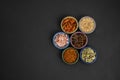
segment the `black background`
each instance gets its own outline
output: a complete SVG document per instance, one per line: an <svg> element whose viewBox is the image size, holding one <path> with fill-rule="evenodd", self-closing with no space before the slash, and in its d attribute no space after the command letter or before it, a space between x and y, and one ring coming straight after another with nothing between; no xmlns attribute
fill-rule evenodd
<svg viewBox="0 0 120 80"><path fill-rule="evenodd" d="M120 68L120 62L119 64L120 58L120 41L119 33L120 34L119 28L120 26L120 19L119 2L114 1L107 0L109 1L100 1L102 0L92 2L91 0L86 1L76 0L46 0L42 1L40 0L36 1L32 0L16 1L17 0L13 1L8 0L10 1L1 1L0 4L0 8L1 14L0 18L2 34L1 38L2 42L1 58L1 65L2 79L0 80L120 80L119 74ZM88 45L89 45L96 49L98 56L96 63L89 65L81 63L81 61L74 65L68 65L62 62L61 58L60 57L61 53L62 52L55 48L51 42L52 37L56 32L61 31L60 26L60 22L63 17L67 16L70 15L75 17L79 20L82 16L90 16L94 18L97 24L96 29L94 33L88 35L89 41Z"/></svg>

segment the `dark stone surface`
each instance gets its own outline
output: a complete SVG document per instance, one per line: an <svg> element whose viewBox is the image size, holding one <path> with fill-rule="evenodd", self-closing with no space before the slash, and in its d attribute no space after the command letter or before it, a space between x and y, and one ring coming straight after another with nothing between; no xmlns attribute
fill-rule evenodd
<svg viewBox="0 0 120 80"><path fill-rule="evenodd" d="M119 32L120 26L120 14L119 6L118 2L112 1L101 1L101 0L92 2L91 0L86 1L76 0L65 0L67 1L59 0L60 1L54 0L45 0L41 1L41 0L36 1L32 0L16 1L12 1L8 1L0 2L0 6L1 14L0 18L1 22L1 29L2 34L1 38L2 42L1 43L2 49L0 53L1 53L2 79L0 80L120 80L119 72L120 70L120 48L120 36L119 38L120 30ZM77 64L69 66L62 62L60 55L61 55L61 51L60 51L56 48L55 48L51 42L52 37L57 31L61 31L60 26L60 22L63 17L67 16L68 15L75 16L78 20L83 16L87 15L93 17L95 20L97 25L96 29L94 33L88 35L89 40L88 45L89 45L96 49L98 56L96 63L89 65L83 64L80 60Z"/></svg>

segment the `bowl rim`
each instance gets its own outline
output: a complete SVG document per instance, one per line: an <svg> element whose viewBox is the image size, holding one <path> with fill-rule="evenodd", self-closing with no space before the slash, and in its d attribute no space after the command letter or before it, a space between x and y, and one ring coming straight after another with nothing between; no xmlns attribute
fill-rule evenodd
<svg viewBox="0 0 120 80"><path fill-rule="evenodd" d="M71 16L67 16L62 19L60 24L62 31L68 34L71 34L77 31L78 29L78 21L75 17ZM62 24L65 18L66 19L67 18L71 18L75 20L77 24L76 29L74 31L70 32L66 32L63 28Z"/></svg>
<svg viewBox="0 0 120 80"><path fill-rule="evenodd" d="M87 64L91 64L96 62L98 56L96 50L93 48L89 46L85 47L81 49L79 57L80 57L80 60L83 60L81 61ZM90 48L94 51L96 55L95 54L95 59L91 62L87 62L82 59L82 51L87 48Z"/></svg>
<svg viewBox="0 0 120 80"><path fill-rule="evenodd" d="M80 31L86 34L90 34L94 32L96 28L96 22L93 17L89 16L85 16L83 17L79 20L78 25ZM81 28L80 23L83 18L84 18L87 17L91 18L94 22L95 25L93 30L89 32L84 32Z"/></svg>
<svg viewBox="0 0 120 80"><path fill-rule="evenodd" d="M58 32L54 34L52 41L54 46L59 49L64 49L69 46L70 42L69 35L63 32ZM57 46L54 40L57 34L58 35L59 34L63 34L67 35L68 40L67 44L63 47L59 47L58 44Z"/></svg>
<svg viewBox="0 0 120 80"><path fill-rule="evenodd" d="M79 59L79 53L78 50L72 47L69 47L65 49L62 51L62 58L63 62L67 64L72 65L77 63ZM69 63L64 60L64 56L63 56L65 51L71 48L73 49L77 52L75 53L78 54L78 56L76 60L74 61L76 62L70 63Z"/></svg>
<svg viewBox="0 0 120 80"><path fill-rule="evenodd" d="M81 49L87 45L88 43L88 38L86 34L82 32L78 31L74 33L73 33L70 38L70 42L73 47L77 49ZM83 34L86 38L86 42L83 46L79 48L74 46L72 42L72 37L75 33L76 35L78 33Z"/></svg>

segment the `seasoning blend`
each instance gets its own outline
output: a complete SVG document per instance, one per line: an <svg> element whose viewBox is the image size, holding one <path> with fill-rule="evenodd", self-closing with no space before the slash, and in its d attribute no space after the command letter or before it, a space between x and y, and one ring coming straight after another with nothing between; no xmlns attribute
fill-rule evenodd
<svg viewBox="0 0 120 80"><path fill-rule="evenodd" d="M66 16L68 17L63 18L61 22L61 28L63 31L64 32L68 34L71 34L75 32L78 28L78 21L76 20L77 19L71 16Z"/></svg>
<svg viewBox="0 0 120 80"><path fill-rule="evenodd" d="M85 47L87 48L82 49L80 53L80 57L83 62L88 63L94 63L96 61L97 55L95 51L95 50L90 47Z"/></svg>
<svg viewBox="0 0 120 80"><path fill-rule="evenodd" d="M84 33L80 32L76 32L72 34L70 38L71 45L75 48L78 49L80 49L86 46L88 42L88 38L87 37Z"/></svg>
<svg viewBox="0 0 120 80"><path fill-rule="evenodd" d="M69 43L69 37L66 33L62 32L59 32L55 34L53 38L53 42L54 46L58 48L59 49L63 49L67 47L68 47Z"/></svg>
<svg viewBox="0 0 120 80"><path fill-rule="evenodd" d="M86 16L82 18L81 18L79 22L79 29L84 33L89 34L93 32L95 30L96 26L95 20L91 17L87 16Z"/></svg>
<svg viewBox="0 0 120 80"><path fill-rule="evenodd" d="M88 41L88 36L87 38L86 34L90 34L91 33L95 30L96 26L95 20L91 17L87 16L82 17L79 21L79 24L77 20L77 19L71 16L66 16L68 17L63 18L61 22L61 28L63 32L57 32L53 37L53 43L56 48L60 49L64 49L62 53L62 60L67 64L71 64L69 65L73 64L77 63L77 62L79 59L80 58L83 62L88 64L93 63L96 61L97 55L95 50L90 47L84 47L87 45ZM77 49L81 49L80 54L80 56ZM78 25L80 30L81 31L76 32L78 28ZM68 47L69 45L70 42L73 47ZM69 38L68 34L69 35L70 33L71 35L70 40Z"/></svg>
<svg viewBox="0 0 120 80"><path fill-rule="evenodd" d="M62 52L62 57L63 61L67 64L74 64L78 61L79 57L79 53L78 52L75 48L70 47L66 49Z"/></svg>

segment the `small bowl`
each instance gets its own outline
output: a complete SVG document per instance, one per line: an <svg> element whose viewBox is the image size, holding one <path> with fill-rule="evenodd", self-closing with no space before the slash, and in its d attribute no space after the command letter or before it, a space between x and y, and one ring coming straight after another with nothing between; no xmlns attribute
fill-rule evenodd
<svg viewBox="0 0 120 80"><path fill-rule="evenodd" d="M76 32L72 34L70 38L71 45L75 48L78 49L80 49L86 46L88 42L88 37L86 36L87 35L81 32Z"/></svg>
<svg viewBox="0 0 120 80"><path fill-rule="evenodd" d="M62 59L66 64L70 64L71 65L77 63L79 59L79 55L78 51L74 48L73 47L69 47L65 49L62 53ZM67 59L72 59L70 60Z"/></svg>
<svg viewBox="0 0 120 80"><path fill-rule="evenodd" d="M69 37L66 33L62 32L57 32L53 37L53 43L55 47L59 49L63 49L69 46L69 40L70 42Z"/></svg>
<svg viewBox="0 0 120 80"><path fill-rule="evenodd" d="M81 31L82 32L86 34L90 34L90 33L94 32L94 31L96 27L96 23L94 19L92 17L88 16L86 16L82 17L79 21L78 26L79 24L79 28Z"/></svg>
<svg viewBox="0 0 120 80"><path fill-rule="evenodd" d="M61 22L61 28L63 31L64 32L68 34L72 34L73 33L78 29L78 22L76 18L71 16L66 16L68 17L63 18Z"/></svg>
<svg viewBox="0 0 120 80"><path fill-rule="evenodd" d="M86 47L84 48L80 51L80 58L82 61L87 64L91 64L94 63L96 60L97 59L97 54L96 51L92 48L91 47ZM90 59L85 59L85 57L88 58L91 56L91 62ZM84 51L87 50L87 51ZM91 52L90 52L91 49ZM85 53L87 53L85 54ZM88 51L89 51L89 52ZM84 54L84 55L83 55ZM89 54L89 55L88 54ZM84 57L83 57L84 56ZM93 58L93 59L92 59Z"/></svg>

